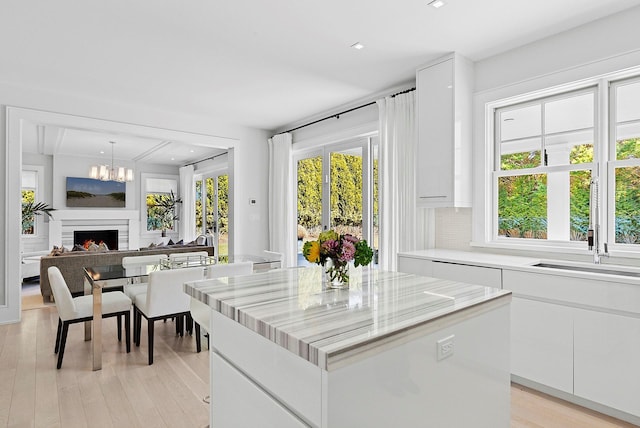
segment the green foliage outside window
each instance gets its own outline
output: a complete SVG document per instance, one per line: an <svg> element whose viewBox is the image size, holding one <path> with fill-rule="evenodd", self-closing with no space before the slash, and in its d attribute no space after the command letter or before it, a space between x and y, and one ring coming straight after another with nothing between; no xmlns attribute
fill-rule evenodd
<svg viewBox="0 0 640 428"><path fill-rule="evenodd" d="M35 215L25 216L24 214L22 217L22 234L26 234L30 235L35 233ZM35 203L35 190L31 189L23 190L21 191L22 195L22 207Z"/></svg>
<svg viewBox="0 0 640 428"><path fill-rule="evenodd" d="M498 217L499 236L541 239L547 239L547 189L546 174L529 174L525 175L500 177L498 184ZM640 167L618 167L615 173L615 234L617 243L625 243L640 244ZM570 177L570 230L571 240L584 242L589 222L590 171L572 171L568 173ZM526 153L501 155L501 170L511 170L539 167L539 155ZM616 142L617 159L627 159L640 158L640 137ZM570 154L570 164L588 163L593 161L593 144L574 146Z"/></svg>

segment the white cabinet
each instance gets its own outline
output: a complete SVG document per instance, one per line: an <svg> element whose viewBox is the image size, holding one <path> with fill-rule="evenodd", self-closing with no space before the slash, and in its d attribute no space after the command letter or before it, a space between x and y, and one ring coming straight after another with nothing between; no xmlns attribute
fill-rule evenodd
<svg viewBox="0 0 640 428"><path fill-rule="evenodd" d="M575 316L574 344L575 348L575 395L635 415L640 415L640 318L576 309Z"/></svg>
<svg viewBox="0 0 640 428"><path fill-rule="evenodd" d="M573 330L572 309L563 306L515 297L512 299L511 326L511 352L512 356L511 367L512 374L569 393L573 393Z"/></svg>
<svg viewBox="0 0 640 428"><path fill-rule="evenodd" d="M398 261L397 268L398 272L409 273L424 276L433 277L432 265L434 263L430 260L422 258L417 258L398 255Z"/></svg>
<svg viewBox="0 0 640 428"><path fill-rule="evenodd" d="M502 278L501 269L452 263L436 261L434 259L432 266L432 276L438 278L448 279L462 282L498 288L502 288Z"/></svg>
<svg viewBox="0 0 640 428"><path fill-rule="evenodd" d="M424 207L471 207L472 112L473 64L460 55L452 54L440 59L417 70L416 80L417 98L418 147L417 172L417 205Z"/></svg>
<svg viewBox="0 0 640 428"><path fill-rule="evenodd" d="M248 427L299 428L308 426L295 416L258 386L237 370L217 354L212 353L212 368L216 380L212 380L212 394L211 398L216 407L216 411L212 413L212 426L221 427ZM230 384L234 387L229 389Z"/></svg>

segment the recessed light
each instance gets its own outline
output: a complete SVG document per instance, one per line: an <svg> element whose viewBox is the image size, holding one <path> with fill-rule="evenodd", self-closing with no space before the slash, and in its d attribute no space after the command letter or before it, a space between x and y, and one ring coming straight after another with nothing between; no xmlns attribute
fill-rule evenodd
<svg viewBox="0 0 640 428"><path fill-rule="evenodd" d="M362 43L358 42L357 42L350 46L351 47L355 49L360 50L364 48L364 45Z"/></svg>
<svg viewBox="0 0 640 428"><path fill-rule="evenodd" d="M192 149L191 148L190 153L194 153L194 150Z"/></svg>
<svg viewBox="0 0 640 428"><path fill-rule="evenodd" d="M172 157L171 160L172 161L174 161L176 159Z"/></svg>
<svg viewBox="0 0 640 428"><path fill-rule="evenodd" d="M102 150L101 149L100 154L104 154L104 151Z"/></svg>
<svg viewBox="0 0 640 428"><path fill-rule="evenodd" d="M445 5L445 2L442 0L434 0L429 3L427 4L437 9Z"/></svg>

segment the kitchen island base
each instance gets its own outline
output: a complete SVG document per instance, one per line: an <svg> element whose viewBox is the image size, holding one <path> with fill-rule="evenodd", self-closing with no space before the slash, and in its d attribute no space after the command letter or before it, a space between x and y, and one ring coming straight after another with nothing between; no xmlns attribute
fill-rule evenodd
<svg viewBox="0 0 640 428"><path fill-rule="evenodd" d="M372 345L354 352L345 351L344 358L333 358L334 363L323 369L213 310L211 323L212 339L211 402L213 427L350 427L484 427L491 428L508 427L510 423L510 345L509 341L510 295L499 299L444 316L377 341Z"/></svg>

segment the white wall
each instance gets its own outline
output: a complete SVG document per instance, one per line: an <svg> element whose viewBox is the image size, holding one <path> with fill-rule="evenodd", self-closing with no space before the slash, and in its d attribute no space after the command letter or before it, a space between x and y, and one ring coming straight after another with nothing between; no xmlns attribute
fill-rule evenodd
<svg viewBox="0 0 640 428"><path fill-rule="evenodd" d="M6 249L4 258L0 258L0 269L2 282L7 288L0 286L0 307L7 301L19 303L19 251L7 251L20 246L19 197L21 156L11 156L12 165L7 165L7 129L6 105L67 114L151 127L207 135L222 143L216 147L238 146L238 150L234 161L237 165L238 174L248 174L238 177L235 190L240 200L266 193L267 174L266 137L265 132L218 121L214 118L152 109L146 107L113 103L109 100L86 98L68 93L62 93L30 87L0 83L0 172L0 176L5 178L5 186L0 186L0 209L5 216L6 228L0 229L0 242L4 243ZM237 222L237 245L239 250L246 251L267 248L266 229L268 224L265 213L260 206L254 211L242 210ZM8 319L19 320L19 305L14 305L8 312L0 309L0 323Z"/></svg>
<svg viewBox="0 0 640 428"><path fill-rule="evenodd" d="M640 7L632 9L530 44L476 63L476 92L474 96L474 166L474 187L472 236L458 238L480 243L484 240L486 231L484 225L489 212L488 200L490 196L485 193L490 176L486 172L490 161L488 157L487 146L491 145L485 120L486 107L487 103L578 81L640 65L640 39L637 35L636 24L640 18Z"/></svg>

